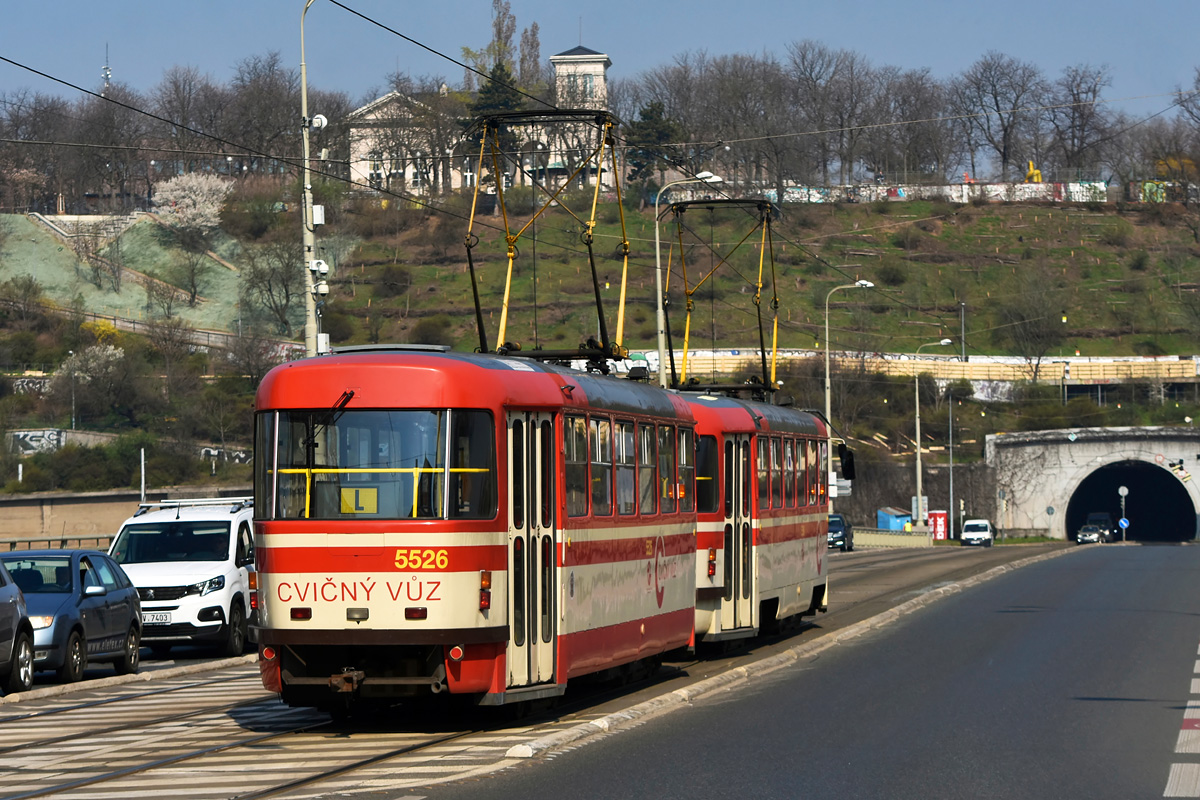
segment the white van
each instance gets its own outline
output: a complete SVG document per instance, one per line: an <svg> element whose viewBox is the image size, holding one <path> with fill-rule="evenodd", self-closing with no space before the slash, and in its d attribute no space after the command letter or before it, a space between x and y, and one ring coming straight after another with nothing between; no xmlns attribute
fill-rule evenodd
<svg viewBox="0 0 1200 800"><path fill-rule="evenodd" d="M241 655L246 647L250 602L249 573L254 569L253 504L249 497L165 501L140 504L138 511L124 523L111 545L109 553L123 568L139 591L143 623L142 640L158 658L166 655L173 644L214 644L226 656Z"/></svg>
<svg viewBox="0 0 1200 800"><path fill-rule="evenodd" d="M971 545L980 545L989 548L994 542L994 530L989 520L983 519L964 520L960 543L964 546Z"/></svg>

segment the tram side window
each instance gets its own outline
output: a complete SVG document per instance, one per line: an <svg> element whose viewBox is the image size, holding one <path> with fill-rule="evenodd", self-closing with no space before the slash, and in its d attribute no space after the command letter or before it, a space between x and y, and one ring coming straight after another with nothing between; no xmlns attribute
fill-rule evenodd
<svg viewBox="0 0 1200 800"><path fill-rule="evenodd" d="M772 479L771 488L772 508L781 508L783 499L782 486L783 467L781 441L777 436L770 440L771 465Z"/></svg>
<svg viewBox="0 0 1200 800"><path fill-rule="evenodd" d="M819 442L819 450L820 454L816 479L818 490L818 503L825 503L827 495L827 484L829 472L828 453L828 446L826 441Z"/></svg>
<svg viewBox="0 0 1200 800"><path fill-rule="evenodd" d="M554 427L550 421L544 420L541 424L540 440L541 454L540 479L541 518L543 527L553 527L554 491L555 479L557 472L553 467L555 463L555 456Z"/></svg>
<svg viewBox="0 0 1200 800"><path fill-rule="evenodd" d="M274 491L275 469L271 456L274 450L276 412L261 412L255 415L255 451L257 455L254 462L254 514L256 519L269 519L275 516L273 505L271 501Z"/></svg>
<svg viewBox="0 0 1200 800"><path fill-rule="evenodd" d="M769 440L764 437L756 437L756 444L757 494L758 500L758 509L770 508L770 468Z"/></svg>
<svg viewBox="0 0 1200 800"><path fill-rule="evenodd" d="M697 510L701 513L715 513L720 509L721 489L719 458L720 449L717 440L714 436L700 436L698 440L696 464L696 496Z"/></svg>
<svg viewBox="0 0 1200 800"><path fill-rule="evenodd" d="M639 505L642 515L651 515L657 513L657 455L654 425L640 424L638 428L638 476L640 501Z"/></svg>
<svg viewBox="0 0 1200 800"><path fill-rule="evenodd" d="M450 518L467 519L489 519L495 516L497 505L497 489L493 432L491 415L481 411L456 411L451 414L453 447L449 472Z"/></svg>
<svg viewBox="0 0 1200 800"><path fill-rule="evenodd" d="M592 438L591 470L592 510L594 515L612 515L612 481L613 463L611 429L610 420L593 418L590 423Z"/></svg>
<svg viewBox="0 0 1200 800"><path fill-rule="evenodd" d="M676 499L678 488L676 476L675 426L664 426L658 427L658 454L659 476L662 485L661 498L661 512L666 513L673 513L676 509Z"/></svg>
<svg viewBox="0 0 1200 800"><path fill-rule="evenodd" d="M808 456L806 466L806 471L809 495L809 505L815 505L819 502L818 491L819 475L818 471L817 448L818 445L816 441L808 441Z"/></svg>
<svg viewBox="0 0 1200 800"><path fill-rule="evenodd" d="M696 475L694 433L691 429L684 429L680 428L678 438L678 495L680 511L689 512L695 510L695 479Z"/></svg>
<svg viewBox="0 0 1200 800"><path fill-rule="evenodd" d="M617 422L615 426L615 445L617 512L622 515L636 514L635 462L635 451L634 426L633 422Z"/></svg>
<svg viewBox="0 0 1200 800"><path fill-rule="evenodd" d="M519 529L524 527L526 491L525 479L526 469L524 454L525 441L523 420L514 420L511 425L510 444L511 461L510 480L510 501L513 527Z"/></svg>
<svg viewBox="0 0 1200 800"><path fill-rule="evenodd" d="M791 508L795 507L795 481L796 475L795 468L794 439L784 439L784 506Z"/></svg>
<svg viewBox="0 0 1200 800"><path fill-rule="evenodd" d="M564 420L564 451L567 515L575 517L587 515L589 490L588 477L588 432L586 418L579 416L567 416Z"/></svg>

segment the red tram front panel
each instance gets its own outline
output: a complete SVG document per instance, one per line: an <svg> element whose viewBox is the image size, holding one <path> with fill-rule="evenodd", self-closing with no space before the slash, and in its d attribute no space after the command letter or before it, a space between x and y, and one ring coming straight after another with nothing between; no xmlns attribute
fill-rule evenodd
<svg viewBox="0 0 1200 800"><path fill-rule="evenodd" d="M618 430L653 437L653 456L690 452L691 418L685 403L651 387L489 356L390 351L332 356L286 364L268 373L257 395L255 492L258 536L258 638L264 683L293 704L338 709L356 701L432 691L480 694L499 703L544 686L559 690L568 677L641 659L686 642L691 634L694 515L678 498L693 491L690 454L668 464L632 462L632 481L653 474L652 493L674 497L626 512L630 476ZM520 421L521 463L515 466L513 420ZM517 514L513 486L521 485Z"/></svg>

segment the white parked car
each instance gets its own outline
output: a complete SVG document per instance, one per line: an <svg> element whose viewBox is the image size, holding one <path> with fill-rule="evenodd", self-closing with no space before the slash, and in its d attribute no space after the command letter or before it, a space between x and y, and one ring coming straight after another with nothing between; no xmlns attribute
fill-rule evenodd
<svg viewBox="0 0 1200 800"><path fill-rule="evenodd" d="M142 641L159 657L165 656L173 644L214 644L224 655L241 655L246 647L248 618L251 613L249 575L254 568L253 503L249 497L165 501L141 504L136 514L125 521L110 547L110 555L121 565L139 591L143 624Z"/></svg>
<svg viewBox="0 0 1200 800"><path fill-rule="evenodd" d="M975 545L990 547L994 543L995 533L990 521L985 519L973 519L964 521L961 536L961 542L962 546Z"/></svg>

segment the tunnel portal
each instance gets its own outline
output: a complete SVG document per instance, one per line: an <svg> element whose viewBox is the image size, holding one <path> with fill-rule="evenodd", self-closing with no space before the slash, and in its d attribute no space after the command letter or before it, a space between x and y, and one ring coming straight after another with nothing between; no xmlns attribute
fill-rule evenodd
<svg viewBox="0 0 1200 800"><path fill-rule="evenodd" d="M1109 512L1115 525L1122 517L1119 487L1124 486L1128 489L1124 515L1130 523L1124 538L1132 541L1177 542L1191 540L1197 536L1197 511L1180 477L1168 469L1151 463L1130 460L1117 462L1098 468L1083 480L1070 498L1066 511L1066 537L1072 540L1091 512ZM1117 527L1116 538L1120 541L1121 533Z"/></svg>

